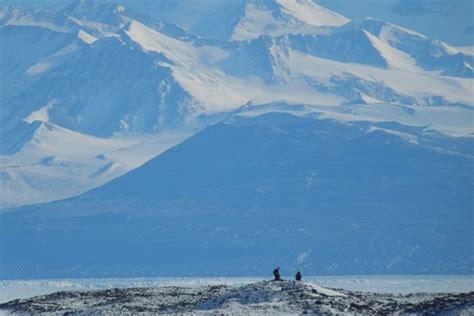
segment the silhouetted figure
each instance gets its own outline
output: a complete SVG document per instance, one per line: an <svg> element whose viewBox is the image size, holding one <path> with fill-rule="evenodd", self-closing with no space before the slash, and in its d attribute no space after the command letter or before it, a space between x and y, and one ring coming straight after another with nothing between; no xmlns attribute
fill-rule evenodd
<svg viewBox="0 0 474 316"><path fill-rule="evenodd" d="M274 269L273 272L274 277L274 281L280 281L281 279L280 271L280 267L278 267Z"/></svg>
<svg viewBox="0 0 474 316"><path fill-rule="evenodd" d="M301 275L300 271L298 271L295 276L296 281L301 281L302 279L302 273Z"/></svg>

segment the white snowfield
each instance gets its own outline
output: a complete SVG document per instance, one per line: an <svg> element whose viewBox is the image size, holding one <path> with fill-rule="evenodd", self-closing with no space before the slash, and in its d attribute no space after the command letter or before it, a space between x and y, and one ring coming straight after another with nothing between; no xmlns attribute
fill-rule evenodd
<svg viewBox="0 0 474 316"><path fill-rule="evenodd" d="M137 167L244 105L249 109L245 115L275 111L344 121L395 122L454 137L472 137L474 133L473 60L472 47L454 47L405 28L368 18L352 21L309 0L279 0L267 1L249 0L240 5L208 2L210 7L184 11L204 14L209 24L194 24L193 29L199 30L199 37L178 26L135 14L125 7L109 4L94 5L87 1L80 1L57 11L26 10L17 8L1 8L0 44L4 49L0 55L0 82L2 89L0 104L0 208L57 200L74 196L101 185ZM190 25L197 17L177 15L175 6L162 8L181 25ZM222 6L222 16L208 16L212 6Z"/></svg>

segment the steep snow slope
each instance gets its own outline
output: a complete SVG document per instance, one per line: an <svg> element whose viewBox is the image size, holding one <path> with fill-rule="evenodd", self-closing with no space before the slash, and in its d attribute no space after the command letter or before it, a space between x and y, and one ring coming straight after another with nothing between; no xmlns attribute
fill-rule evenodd
<svg viewBox="0 0 474 316"><path fill-rule="evenodd" d="M136 21L131 21L125 31L126 34L134 41L141 45L145 50L158 52L163 54L170 60L179 65L188 67L194 70L194 63L213 64L229 54L225 51L216 47L204 46L196 47L189 43L181 41L165 35L148 27Z"/></svg>
<svg viewBox="0 0 474 316"><path fill-rule="evenodd" d="M201 105L177 83L168 67L159 65L158 62L166 60L161 54L144 53L133 43L124 43L120 37L108 37L95 42L89 47L44 76L28 90L12 99L6 106L3 119L20 120L29 116L32 111L37 111L47 105L52 105L48 111L48 115L51 122L70 129L99 136L109 136L116 132L156 132L168 128L177 128L186 120L186 114L193 111ZM115 53L110 55L111 50Z"/></svg>
<svg viewBox="0 0 474 316"><path fill-rule="evenodd" d="M155 273L172 274L261 274L277 263L293 270L304 265L306 273L342 274L470 273L472 265L470 250L472 225L471 217L472 179L468 171L473 165L472 138L455 138L424 132L424 128L406 126L395 123L341 123L331 120L272 113L245 119L244 112L205 130L127 174L81 196L60 202L5 210L0 217L5 229L1 231L2 249L2 276L26 277L37 274L37 267L47 276L112 275L116 272L139 275Z"/></svg>
<svg viewBox="0 0 474 316"><path fill-rule="evenodd" d="M409 55L392 47L378 38L371 34L366 31L363 31L369 40L372 44L379 52L381 56L387 62L387 67L397 69L417 70L421 70L421 68L416 66L415 59Z"/></svg>

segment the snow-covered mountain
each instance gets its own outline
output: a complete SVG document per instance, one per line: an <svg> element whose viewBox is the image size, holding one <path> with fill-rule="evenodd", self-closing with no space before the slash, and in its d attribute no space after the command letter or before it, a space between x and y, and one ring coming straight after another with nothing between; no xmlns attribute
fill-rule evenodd
<svg viewBox="0 0 474 316"><path fill-rule="evenodd" d="M230 209L237 214L258 209L280 212L280 208L298 206L303 215L309 205L328 205L330 200L313 200L327 189L318 185L311 193L295 184L309 181L311 168L320 169L321 155L337 144L346 150L344 166L324 165L324 170L334 176L325 178L329 188L335 181L346 182L347 187L333 187L338 200L350 199L361 210L373 209L374 205L393 204L392 215L403 209L429 207L441 219L456 200L455 228L467 221L468 197L472 192L468 169L472 166L472 138L474 134L473 49L461 49L394 24L370 18L351 20L310 0L296 0L182 1L157 1L161 8L152 17L134 12L121 4L90 0L81 0L51 11L0 6L0 189L0 206L6 214L27 214L10 207L80 197L64 202L21 208L43 217L50 212L113 212L116 207L129 214L143 197L143 209L154 213L150 205L160 206L160 212L180 212L195 205L205 205L211 209ZM399 271L411 271L415 263L426 267L428 271L465 271L466 256L461 250L440 270L409 257L384 259L387 266L401 261ZM266 173L260 169L267 156L278 154L272 146L295 149L294 155L283 161L268 161L278 167ZM222 171L201 184L202 179L214 174L218 158L238 166L240 178ZM257 140L261 133L277 140L268 143L269 153L238 137L251 133ZM448 241L463 242L464 233L451 237L433 234L437 224L426 228L426 235L443 245ZM148 169L147 160L160 161L183 148L184 152L170 166ZM381 200L362 202L353 195L338 196L359 185L361 196L378 195ZM267 124L254 124L251 118L262 116L284 123L271 126L271 134L266 134ZM224 129L214 140L212 132L233 123L240 120L235 132ZM363 184L359 183L361 175L352 174L349 165L368 172ZM311 129L297 133L292 117ZM387 177L386 192L376 192L375 185ZM393 249L407 254L425 241L417 244ZM318 267L330 271L329 266L341 258L333 258ZM363 159L381 167L371 169L361 163ZM453 176L452 186L446 188L442 180ZM176 201L175 196L185 191L187 199ZM181 223L185 226L191 215L186 211ZM424 179L425 183L413 181L413 173ZM200 143L200 132L212 137ZM149 187L135 178L150 179ZM195 236L208 239L208 230ZM392 173L395 167L401 170L398 178ZM385 234L397 238L391 227ZM373 268L371 272L396 271ZM431 251L433 245L427 244L423 251ZM414 165L408 166L403 163L414 159ZM392 193L400 197L394 205ZM339 178L342 171L351 178ZM240 201L235 192L247 197ZM293 141L304 145L292 148ZM409 235L421 228L415 225ZM154 196L164 197L157 204Z"/></svg>
<svg viewBox="0 0 474 316"><path fill-rule="evenodd" d="M291 104L335 107L333 111L345 104L387 104L408 106L413 113L439 111L449 113L450 121L440 124L436 114L430 119L411 120L411 124L433 124L441 132L450 134L456 128L456 135L468 135L473 132L471 122L467 118L472 117L472 55L441 42L395 25L372 19L352 21L309 0L294 1L272 0L209 3L208 19L190 22L188 31L178 26L135 13L122 5L83 0L56 11L44 11L9 7L1 9L0 38L4 48L0 56L2 92L0 126L0 135L3 140L0 152L6 155L4 161L16 160L15 152L29 143L34 120L47 122L70 131L101 137L167 133L192 133L216 121L226 113L247 103L260 104L283 100ZM184 1L166 5L158 16L183 22L172 14L178 10L184 15L195 12L196 6ZM211 30L228 32L224 37L202 31L204 23L221 26ZM44 201L29 197L26 190L18 203ZM6 163L4 171L12 175L22 168L11 170ZM421 109L416 106L436 105L437 109ZM3 186L16 187L9 179ZM393 120L389 109L384 119ZM199 36L191 33L200 28ZM56 198L67 197L58 192ZM0 200L0 205L11 204ZM41 182L42 174L35 181Z"/></svg>
<svg viewBox="0 0 474 316"><path fill-rule="evenodd" d="M239 41L253 39L265 34L272 36L276 36L291 33L316 33L323 32L332 27L342 25L349 21L348 19L336 13L322 7L310 0L301 0L297 1L287 0L255 0L246 2L241 17L233 28L230 39Z"/></svg>

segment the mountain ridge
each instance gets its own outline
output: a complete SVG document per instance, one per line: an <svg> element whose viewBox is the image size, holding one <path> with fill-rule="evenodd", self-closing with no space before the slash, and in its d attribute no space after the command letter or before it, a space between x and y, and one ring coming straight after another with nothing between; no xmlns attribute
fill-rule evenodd
<svg viewBox="0 0 474 316"><path fill-rule="evenodd" d="M45 276L51 277L87 275L107 276L112 269L133 276L134 272L176 274L227 274L231 271L240 274L263 272L266 266L275 260L292 269L304 268L307 273L342 274L470 273L472 265L469 249L463 246L470 241L472 183L470 175L465 173L473 164L472 138L454 138L426 134L423 127L416 128L380 122L375 129L371 122L343 123L334 120L272 112L254 116L243 111L207 128L132 171L79 196L60 201L3 210L0 218L7 228L1 235L3 251L9 254L2 263L1 275L28 276L40 265ZM92 267L83 256L83 246L95 259ZM296 260L304 252L309 253L303 261ZM42 260L32 259L42 252ZM86 247L92 239L95 247ZM70 264L79 270L69 271ZM29 236L36 235L33 244ZM54 268L49 258L55 258ZM192 264L183 258L191 258Z"/></svg>

